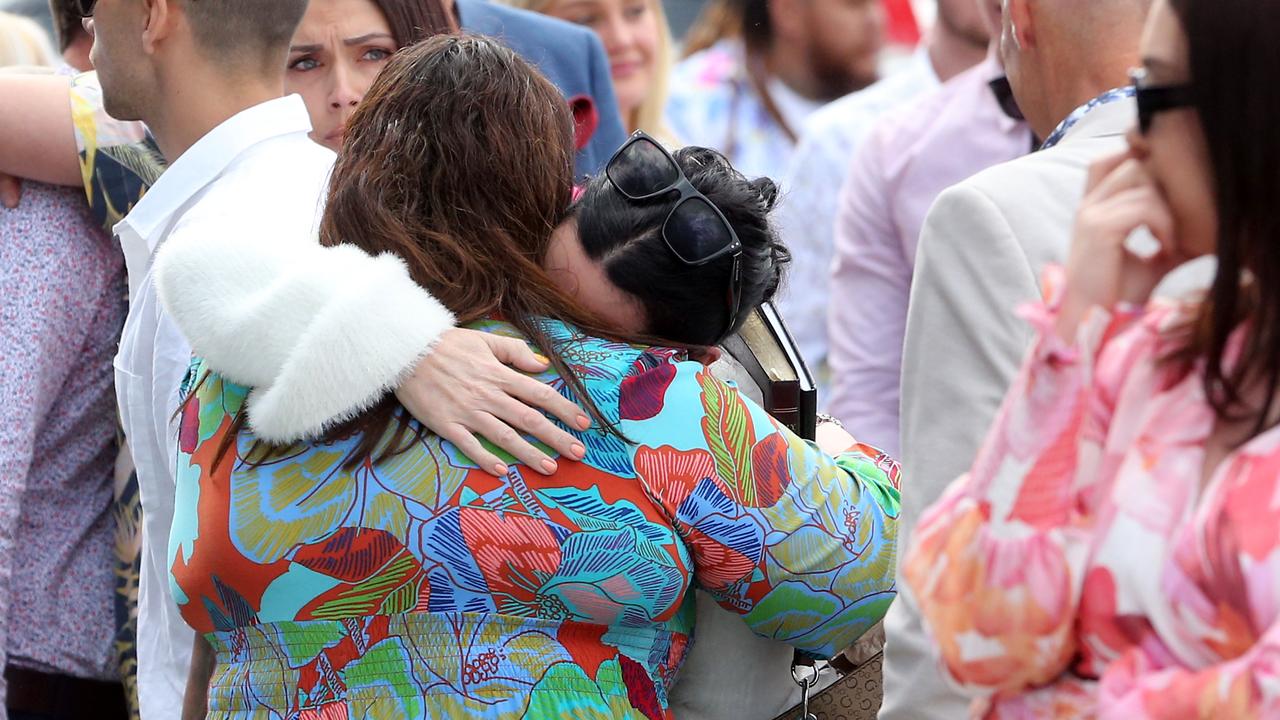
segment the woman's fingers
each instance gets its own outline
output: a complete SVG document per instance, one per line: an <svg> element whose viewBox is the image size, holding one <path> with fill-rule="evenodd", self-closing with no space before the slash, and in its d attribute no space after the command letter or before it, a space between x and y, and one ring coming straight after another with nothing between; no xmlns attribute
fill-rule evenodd
<svg viewBox="0 0 1280 720"><path fill-rule="evenodd" d="M522 464L544 475L550 475L558 469L557 463L547 455L527 441L516 429L491 414L482 413L475 419L476 432L493 444L500 447Z"/></svg>
<svg viewBox="0 0 1280 720"><path fill-rule="evenodd" d="M21 198L21 180L15 177L0 173L0 205L10 210L17 209Z"/></svg>
<svg viewBox="0 0 1280 720"><path fill-rule="evenodd" d="M1123 191L1146 185L1152 185L1154 182L1141 163L1135 159L1126 157L1117 165L1088 192L1084 202L1096 202L1103 201Z"/></svg>
<svg viewBox="0 0 1280 720"><path fill-rule="evenodd" d="M1114 171L1123 163L1133 158L1132 152L1127 149L1121 152L1101 158L1091 164L1088 169L1087 176L1085 194L1089 195Z"/></svg>
<svg viewBox="0 0 1280 720"><path fill-rule="evenodd" d="M508 470L508 465L496 455L486 449L476 436L467 428L459 424L450 424L437 431L440 436L451 443L461 452L483 470L498 477L504 476Z"/></svg>
<svg viewBox="0 0 1280 720"><path fill-rule="evenodd" d="M505 365L513 361L535 370L545 370L547 363L521 341L468 330L455 330L448 332L395 393L412 415L434 432L456 444L486 471L504 474L507 466L494 454L484 449L476 438L476 434L540 473L555 472L556 462L524 439L515 428L525 431L561 455L577 460L584 456L583 446L576 438L547 419L542 411L551 413L571 428L587 429L591 422L578 406L551 387Z"/></svg>
<svg viewBox="0 0 1280 720"><path fill-rule="evenodd" d="M507 399L507 401L496 404L496 409L493 413L499 420L533 437L545 445L552 448L560 455L576 460L581 460L585 455L585 446L576 437L557 426L543 414L514 399ZM544 458L537 458L540 464ZM530 465L536 468L540 465Z"/></svg>
<svg viewBox="0 0 1280 720"><path fill-rule="evenodd" d="M533 351L525 341L519 339L487 334L483 334L482 338L488 345L496 359L503 364L528 373L540 373L546 371L549 365L549 360Z"/></svg>
<svg viewBox="0 0 1280 720"><path fill-rule="evenodd" d="M1135 230L1145 227L1160 244L1160 253L1172 253L1176 251L1174 239L1174 222L1170 211L1157 190L1152 186L1138 186L1120 192L1098 205L1096 223L1103 225L1123 243Z"/></svg>
<svg viewBox="0 0 1280 720"><path fill-rule="evenodd" d="M582 408L549 385L524 375L513 373L508 379L504 389L510 396L528 405L542 410L557 418L567 426L581 431L590 428L591 421ZM539 439L546 440L539 435Z"/></svg>

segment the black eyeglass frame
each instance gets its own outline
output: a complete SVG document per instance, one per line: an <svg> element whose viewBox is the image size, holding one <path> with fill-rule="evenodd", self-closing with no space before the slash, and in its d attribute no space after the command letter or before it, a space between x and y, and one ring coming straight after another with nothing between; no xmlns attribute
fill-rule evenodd
<svg viewBox="0 0 1280 720"><path fill-rule="evenodd" d="M1130 70L1130 78L1135 90L1135 99L1138 111L1138 129L1144 135L1148 133L1156 115L1162 112L1195 106L1190 84L1154 86L1148 85L1148 76L1145 68Z"/></svg>
<svg viewBox="0 0 1280 720"><path fill-rule="evenodd" d="M728 325L717 343L728 337L737 324L741 310L742 256L742 245L730 222L713 202L693 186L675 158L661 143L642 131L636 131L611 157L605 168L605 177L617 191L632 202L644 202L657 199L678 190L679 195L663 222L661 231L664 242L671 253L684 264L695 267L706 265L732 253L732 265L729 284L729 299L730 313ZM726 246L702 259L690 260L681 253L667 232L671 221L681 206L688 202L699 200L712 210L727 232L729 241ZM614 171L620 161L625 161L627 151L639 143L647 143L658 149L675 171L675 179L671 184L649 193L632 195L614 178Z"/></svg>
<svg viewBox="0 0 1280 720"><path fill-rule="evenodd" d="M97 0L74 0L74 8L81 18L89 18L93 16Z"/></svg>

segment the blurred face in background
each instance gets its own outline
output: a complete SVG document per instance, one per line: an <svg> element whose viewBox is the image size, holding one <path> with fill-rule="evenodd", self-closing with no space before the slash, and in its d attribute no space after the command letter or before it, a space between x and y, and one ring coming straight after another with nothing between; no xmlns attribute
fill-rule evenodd
<svg viewBox="0 0 1280 720"><path fill-rule="evenodd" d="M1000 2L989 0L938 0L937 7L938 11L937 22L951 34L971 44L985 46L999 29L1001 6Z"/></svg>
<svg viewBox="0 0 1280 720"><path fill-rule="evenodd" d="M805 13L806 38L811 71L818 84L823 99L834 99L874 83L878 75L879 54L883 44L885 19L880 0L806 0L796 5L798 12Z"/></svg>
<svg viewBox="0 0 1280 720"><path fill-rule="evenodd" d="M310 0L307 11L292 41L286 78L286 93L300 93L308 109L313 127L311 139L336 151L340 149L348 120L380 71L398 48L387 19L373 0Z"/></svg>
<svg viewBox="0 0 1280 720"><path fill-rule="evenodd" d="M549 15L590 28L600 37L608 55L614 87L621 113L624 118L629 117L649 95L657 78L661 36L660 19L654 8L655 0L555 0L543 11Z"/></svg>

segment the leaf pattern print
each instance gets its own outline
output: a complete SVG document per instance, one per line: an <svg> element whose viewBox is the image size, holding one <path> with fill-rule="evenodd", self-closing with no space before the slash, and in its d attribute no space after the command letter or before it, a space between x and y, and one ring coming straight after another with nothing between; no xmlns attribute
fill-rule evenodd
<svg viewBox="0 0 1280 720"><path fill-rule="evenodd" d="M795 438L737 393L676 351L634 347L589 338L562 324L547 324L546 332L580 374L591 397L622 434L578 432L588 457L544 478L514 463L502 479L483 472L445 441L430 434L382 462L342 467L358 437L260 452L248 432L236 438L226 462L213 461L248 393L195 362L194 371L207 374L183 412L188 441L182 446L172 579L185 619L209 638L218 654L209 719L482 717L503 720L543 717L669 719L668 697L694 628L693 586L705 587L762 635L791 641L810 652L833 654L881 617L893 590L897 479L862 448L835 461ZM540 380L565 393L563 380L548 372ZM481 323L482 330L510 334L509 325Z"/></svg>

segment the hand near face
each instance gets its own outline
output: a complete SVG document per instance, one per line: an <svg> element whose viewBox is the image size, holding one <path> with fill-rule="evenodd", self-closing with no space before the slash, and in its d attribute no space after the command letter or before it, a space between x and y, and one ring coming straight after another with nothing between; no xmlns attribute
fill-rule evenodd
<svg viewBox="0 0 1280 720"><path fill-rule="evenodd" d="M1158 284L1169 272L1187 259L1178 250L1172 213L1151 175L1131 153L1127 152L1100 160L1090 168L1085 196L1077 214L1075 230L1067 266L1067 284L1057 327L1058 334L1068 342L1074 341L1077 327L1089 309L1098 306L1109 309L1118 303L1145 304ZM1140 228L1146 228L1159 244L1150 254L1135 247L1129 237Z"/></svg>
<svg viewBox="0 0 1280 720"><path fill-rule="evenodd" d="M585 430L591 422L579 407L547 385L524 374L546 371L548 364L522 341L464 329L455 329L447 332L396 391L397 398L416 419L461 450L484 470L498 476L506 475L508 464L484 448L477 436L481 436L537 472L549 475L557 470L556 462L524 439L521 433L527 433L570 460L581 460L586 452L582 443L544 417L543 410L557 417L567 426Z"/></svg>

